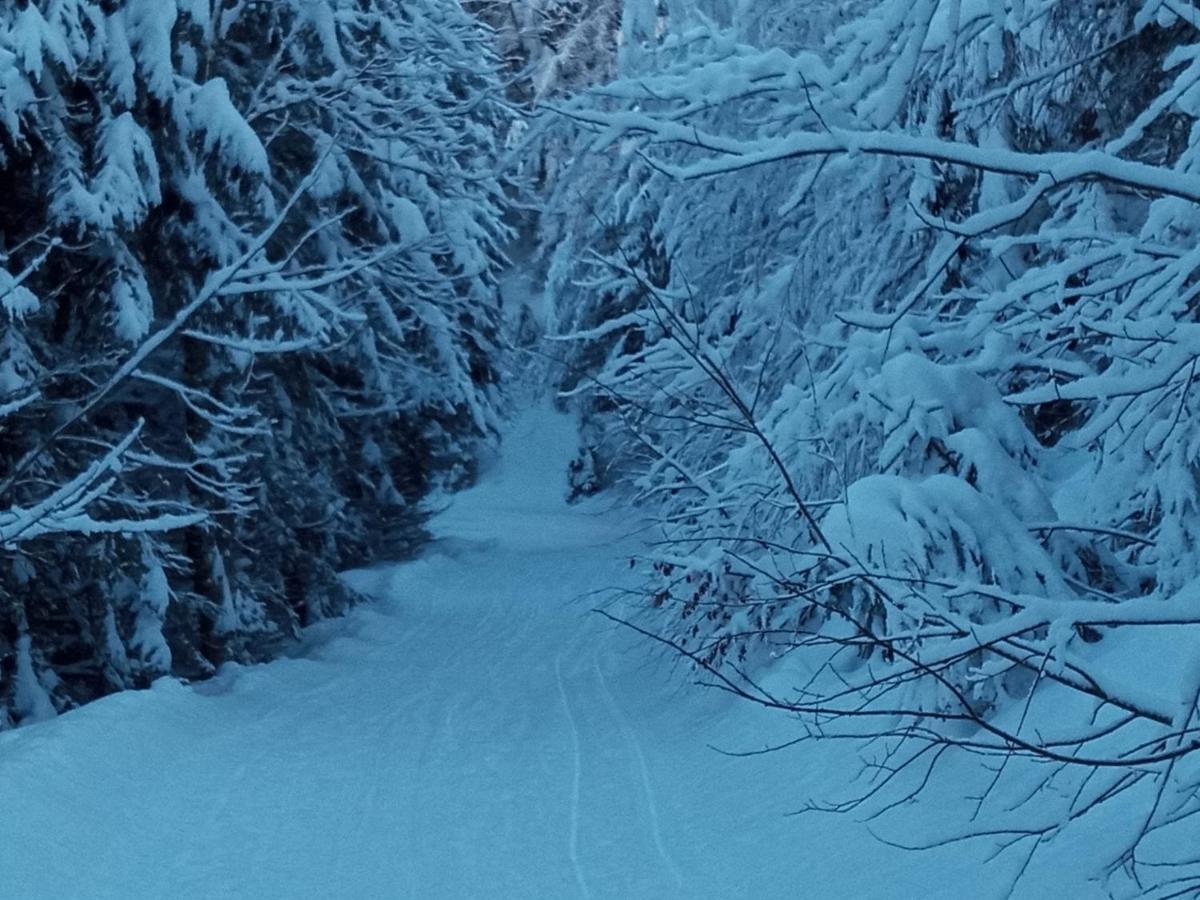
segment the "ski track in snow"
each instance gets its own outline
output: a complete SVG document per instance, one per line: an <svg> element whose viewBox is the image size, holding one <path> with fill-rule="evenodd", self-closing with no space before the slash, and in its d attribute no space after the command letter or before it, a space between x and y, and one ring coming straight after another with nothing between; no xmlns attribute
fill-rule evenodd
<svg viewBox="0 0 1200 900"><path fill-rule="evenodd" d="M563 708L571 731L573 765L570 804L570 819L568 833L568 855L572 863L576 880L582 896L590 900L591 895L579 861L578 845L580 797L581 793L582 757L579 733L563 681L561 670L562 653L555 657L555 670L558 689L561 696Z"/></svg>
<svg viewBox="0 0 1200 900"><path fill-rule="evenodd" d="M1003 896L1009 863L983 863L988 845L912 854L879 843L851 816L786 818L786 814L860 773L840 742L737 760L713 752L708 745L742 750L793 738L797 730L787 718L682 685L679 670L635 637L588 613L596 590L627 584L623 560L638 549L628 512L563 503L565 465L576 440L571 422L543 408L516 422L493 471L434 520L435 541L420 560L347 574L350 582L379 600L310 630L297 657L255 667L226 666L211 682L189 686L163 679L152 690L115 695L52 721L0 735L0 898L324 898L441 900L585 897L616 900L830 898L986 898ZM1090 898L1089 888L1038 893L1036 876L1020 897ZM915 841L936 834L914 818L897 837Z"/></svg>
<svg viewBox="0 0 1200 900"><path fill-rule="evenodd" d="M597 653L593 657L593 665L607 705L613 715L619 722L622 733L636 757L654 842L657 852L671 874L673 883L680 889L683 885L683 875L667 851L663 841L655 793L652 780L640 742L626 715L620 708L610 689Z"/></svg>

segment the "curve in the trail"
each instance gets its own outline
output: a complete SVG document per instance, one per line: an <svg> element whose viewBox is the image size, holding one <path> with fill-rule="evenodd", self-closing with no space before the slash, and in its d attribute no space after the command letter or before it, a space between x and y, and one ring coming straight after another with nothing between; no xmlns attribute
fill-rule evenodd
<svg viewBox="0 0 1200 900"><path fill-rule="evenodd" d="M165 680L148 691L113 696L56 720L0 735L0 897L7 898L473 898L749 898L988 897L1004 879L980 877L979 857L955 849L921 857L881 845L851 818L784 818L812 795L857 772L841 746L738 760L715 754L707 745L743 748L794 736L792 722L683 685L669 662L649 654L645 645L589 611L594 593L617 586L625 568L615 561L637 549L626 512L565 505L563 469L576 440L571 421L542 408L521 418L484 483L457 497L434 522L435 539L424 559L346 576L379 601L308 632L301 656L253 668L226 667L214 681L192 687Z"/></svg>

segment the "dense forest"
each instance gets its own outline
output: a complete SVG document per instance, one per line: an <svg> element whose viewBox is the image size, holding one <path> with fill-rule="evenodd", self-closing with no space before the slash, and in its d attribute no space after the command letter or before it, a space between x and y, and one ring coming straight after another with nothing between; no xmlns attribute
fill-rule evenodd
<svg viewBox="0 0 1200 900"><path fill-rule="evenodd" d="M337 572L421 552L431 502L473 482L523 384L542 380L579 420L580 450L569 468L572 500L600 494L650 519L648 542L628 560L638 582L602 611L721 691L796 719L803 739L853 742L878 778L826 810L881 815L972 760L945 842L978 837L1023 860L1090 821L1111 823L1095 861L1108 891L1169 897L1200 891L1200 398L1191 390L1200 370L1200 7L1187 0L300 0L30 0L0 10L0 709L0 726L29 722L164 675L201 679L226 662L260 660L357 599ZM512 310L502 286L515 272L535 284L537 300Z"/></svg>
<svg viewBox="0 0 1200 900"><path fill-rule="evenodd" d="M0 364L0 652L4 721L21 721L163 675L204 676L224 660L262 658L312 620L338 612L351 600L333 574L383 551L397 557L420 541L420 500L432 487L470 479L476 444L495 430L498 314L494 283L503 256L505 189L496 164L510 119L490 33L462 8L441 2L162 3L55 0L7 5L0 15L0 175L4 184Z"/></svg>

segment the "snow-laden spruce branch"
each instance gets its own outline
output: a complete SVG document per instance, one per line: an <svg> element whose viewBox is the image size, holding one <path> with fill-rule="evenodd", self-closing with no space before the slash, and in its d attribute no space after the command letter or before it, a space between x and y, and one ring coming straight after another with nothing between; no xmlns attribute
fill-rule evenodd
<svg viewBox="0 0 1200 900"><path fill-rule="evenodd" d="M73 478L56 489L35 505L28 507L10 507L0 511L0 547L9 549L20 542L33 540L44 535L68 533L83 534L157 532L179 529L202 521L205 517L201 512L159 513L137 519L96 519L88 514L89 508L109 492L122 468L124 457L139 436L142 428L140 424L106 453Z"/></svg>
<svg viewBox="0 0 1200 900"><path fill-rule="evenodd" d="M96 410L125 382L133 377L164 387L179 397L186 407L217 429L232 435L246 436L264 433L262 424L255 422L252 409L231 409L203 391L143 370L153 355L180 334L243 352L295 352L316 346L316 338L267 340L208 334L187 327L203 309L228 297L273 294L306 295L324 310L338 318L362 322L363 314L333 307L318 293L357 276L411 247L394 243L366 256L293 276L284 269L287 260L293 259L298 247L293 247L282 262L264 263L264 253L300 201L309 193L336 145L329 141L316 162L271 219L248 243L235 260L208 275L194 297L177 311L171 319L144 339L87 397L9 472L0 486L0 498L9 492L47 450ZM208 516L199 512L149 517L143 525L122 519L98 521L83 514L84 509L104 497L116 480L100 476L119 471L119 461L141 431L140 426L86 471L29 509L13 507L0 514L10 525L0 523L2 543L9 545L48 533L71 531L83 533L175 530L204 520ZM13 413L33 400L35 395L9 404ZM311 228L298 243L308 242L323 229Z"/></svg>
<svg viewBox="0 0 1200 900"><path fill-rule="evenodd" d="M294 282L279 276L274 266L268 266L258 273L250 268L259 259L299 202L306 196L320 175L321 168L334 149L332 142L324 148L318 162L301 181L268 224L252 238L234 261L209 274L194 297L180 308L171 319L143 340L43 441L17 464L0 485L1 498L46 449L104 403L115 390L141 370L151 356L185 329L202 309L220 300L225 294L302 292L328 286L351 277L395 252L397 248L391 247L374 254L369 260L357 260L338 266L318 277L305 277ZM259 275L261 280L243 283L236 279ZM269 280L260 277L270 274Z"/></svg>

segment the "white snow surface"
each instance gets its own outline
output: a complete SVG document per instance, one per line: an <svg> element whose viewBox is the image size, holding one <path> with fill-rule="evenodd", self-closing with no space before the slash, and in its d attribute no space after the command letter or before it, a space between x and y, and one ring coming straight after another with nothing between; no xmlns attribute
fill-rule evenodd
<svg viewBox="0 0 1200 900"><path fill-rule="evenodd" d="M859 769L848 744L831 741L749 758L730 758L712 747L746 750L797 735L794 721L689 685L682 669L636 636L589 611L607 589L620 585L639 540L631 511L565 503L565 463L575 446L573 424L546 408L519 418L492 473L435 520L436 539L422 560L348 574L351 584L379 598L342 620L310 628L300 655L257 667L225 666L214 680L190 686L163 678L149 691L120 693L48 722L0 734L0 895L16 898L471 898L979 898L1004 895L1015 860L983 864L988 847L964 844L916 854L880 843L854 815L787 815L852 779ZM1018 896L1095 897L1084 885L1064 886L1061 867L1056 876L1025 879Z"/></svg>

